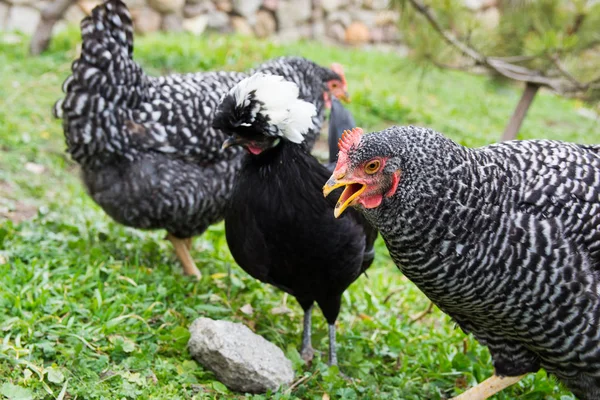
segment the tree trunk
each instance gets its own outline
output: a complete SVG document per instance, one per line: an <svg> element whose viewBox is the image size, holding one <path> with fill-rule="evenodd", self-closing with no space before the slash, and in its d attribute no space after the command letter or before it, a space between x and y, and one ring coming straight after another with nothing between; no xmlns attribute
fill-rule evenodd
<svg viewBox="0 0 600 400"><path fill-rule="evenodd" d="M516 108L502 136L502 141L511 140L515 139L519 131L523 121L540 87L540 85L528 82Z"/></svg>
<svg viewBox="0 0 600 400"><path fill-rule="evenodd" d="M40 21L32 38L30 44L30 55L38 55L47 49L50 41L54 25L59 21L71 4L75 3L76 0L55 0L43 9Z"/></svg>

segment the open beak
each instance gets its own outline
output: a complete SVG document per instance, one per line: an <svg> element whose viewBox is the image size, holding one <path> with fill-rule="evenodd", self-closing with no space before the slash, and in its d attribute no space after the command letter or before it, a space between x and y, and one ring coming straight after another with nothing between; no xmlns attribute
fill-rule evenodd
<svg viewBox="0 0 600 400"><path fill-rule="evenodd" d="M366 185L350 180L342 180L343 176L337 179L332 175L323 188L323 193L326 198L333 190L341 187L345 187L345 189L338 200L334 210L334 215L337 219L349 206L353 205L355 201L362 193L366 189Z"/></svg>
<svg viewBox="0 0 600 400"><path fill-rule="evenodd" d="M246 141L238 136L234 135L232 135L223 142L221 149L224 150L232 146L239 145L240 145L246 142Z"/></svg>

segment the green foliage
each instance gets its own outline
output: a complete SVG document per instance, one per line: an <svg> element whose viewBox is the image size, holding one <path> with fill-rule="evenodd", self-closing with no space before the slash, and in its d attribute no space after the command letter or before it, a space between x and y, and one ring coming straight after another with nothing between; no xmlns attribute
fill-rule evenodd
<svg viewBox="0 0 600 400"><path fill-rule="evenodd" d="M499 0L500 17L497 25L489 21L494 18L482 18L483 11L475 12L468 9L462 1L428 0L423 2L431 8L442 27L486 56L520 58L517 65L541 71L548 76L564 75L561 70L565 71L580 82L599 80L600 56L600 3L586 0L512 0ZM393 3L402 8L401 26L409 45L419 59L443 65L465 65L464 57L454 48L449 46L424 18L416 13L407 0L397 0ZM592 100L600 95L600 88L581 94Z"/></svg>
<svg viewBox="0 0 600 400"><path fill-rule="evenodd" d="M224 399L322 399L325 393L334 399L440 399L453 395L493 373L488 351L460 332L438 309L416 323L409 318L427 308L428 301L394 266L380 241L375 265L344 294L338 338L341 369L354 380L348 382L326 366L327 326L319 312L315 310L313 344L318 351L314 366L305 367L298 353L302 316L301 308L290 299L291 314L276 315L270 311L281 303L282 293L253 279L236 266L228 250L221 225L213 226L195 242L193 255L204 275L200 283L183 275L163 232L142 232L114 224L87 196L73 164L65 154L61 124L50 116L51 105L61 96L60 85L67 75L80 38L74 29L56 37L49 52L37 58L28 58L26 38L10 45L0 34L0 209L21 217L28 210L35 210L20 223L0 219L0 394L9 399ZM187 35L155 35L136 40L135 57L145 68L156 74L171 70L186 72L209 68L244 69L273 56L298 53L324 64L336 61L345 65L353 101L349 106L359 124L370 131L396 123L429 125L466 145L477 146L496 141L519 95L513 88L458 72L432 70L424 81L414 62L385 53L334 48L310 42L279 46L266 42L230 37L195 38ZM199 316L243 322L285 350L302 382L292 389L261 395L235 395L215 379L214 375L191 360L186 348L189 324ZM521 133L522 138L549 138L592 143L600 136L599 123L579 116L582 104L543 93L537 98ZM541 372L499 395L495 399L572 399ZM42 174L26 168L28 162L44 166ZM239 311L247 303L255 310L251 316Z"/></svg>

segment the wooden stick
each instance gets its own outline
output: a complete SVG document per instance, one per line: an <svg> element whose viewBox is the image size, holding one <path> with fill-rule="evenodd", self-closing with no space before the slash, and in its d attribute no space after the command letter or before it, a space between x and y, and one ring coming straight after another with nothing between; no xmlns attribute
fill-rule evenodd
<svg viewBox="0 0 600 400"><path fill-rule="evenodd" d="M528 82L516 108L515 109L507 126L506 127L502 137L503 141L515 139L518 133L528 111L540 87L539 85Z"/></svg>
<svg viewBox="0 0 600 400"><path fill-rule="evenodd" d="M516 383L527 375L523 375L514 377L501 377L494 375L489 378L456 397L450 400L484 400L490 397L508 387Z"/></svg>
<svg viewBox="0 0 600 400"><path fill-rule="evenodd" d="M43 9L41 14L41 18L32 37L30 44L30 55L38 55L47 49L51 39L53 27L62 17L71 4L75 4L75 0L55 0Z"/></svg>

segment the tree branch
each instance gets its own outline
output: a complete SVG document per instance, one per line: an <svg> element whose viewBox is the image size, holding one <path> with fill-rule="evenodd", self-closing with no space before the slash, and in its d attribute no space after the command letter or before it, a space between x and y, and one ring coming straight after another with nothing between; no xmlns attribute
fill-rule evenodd
<svg viewBox="0 0 600 400"><path fill-rule="evenodd" d="M505 77L530 84L534 86L547 87L562 95L584 92L590 89L597 89L598 86L596 80L586 82L581 82L564 69L557 59L553 59L554 64L558 72L558 77L553 77L548 73L513 64L518 62L527 61L538 57L528 56L502 57L494 57L483 55L479 51L469 44L462 41L455 35L451 32L443 28L431 8L419 0L408 0L412 7L426 19L432 27L442 38L446 42L464 55L474 60L476 65L480 65Z"/></svg>
<svg viewBox="0 0 600 400"><path fill-rule="evenodd" d="M64 14L71 4L75 3L75 0L55 0L43 9L41 14L41 18L33 35L30 44L30 55L38 55L45 50L46 50L49 44L53 28L56 23Z"/></svg>

